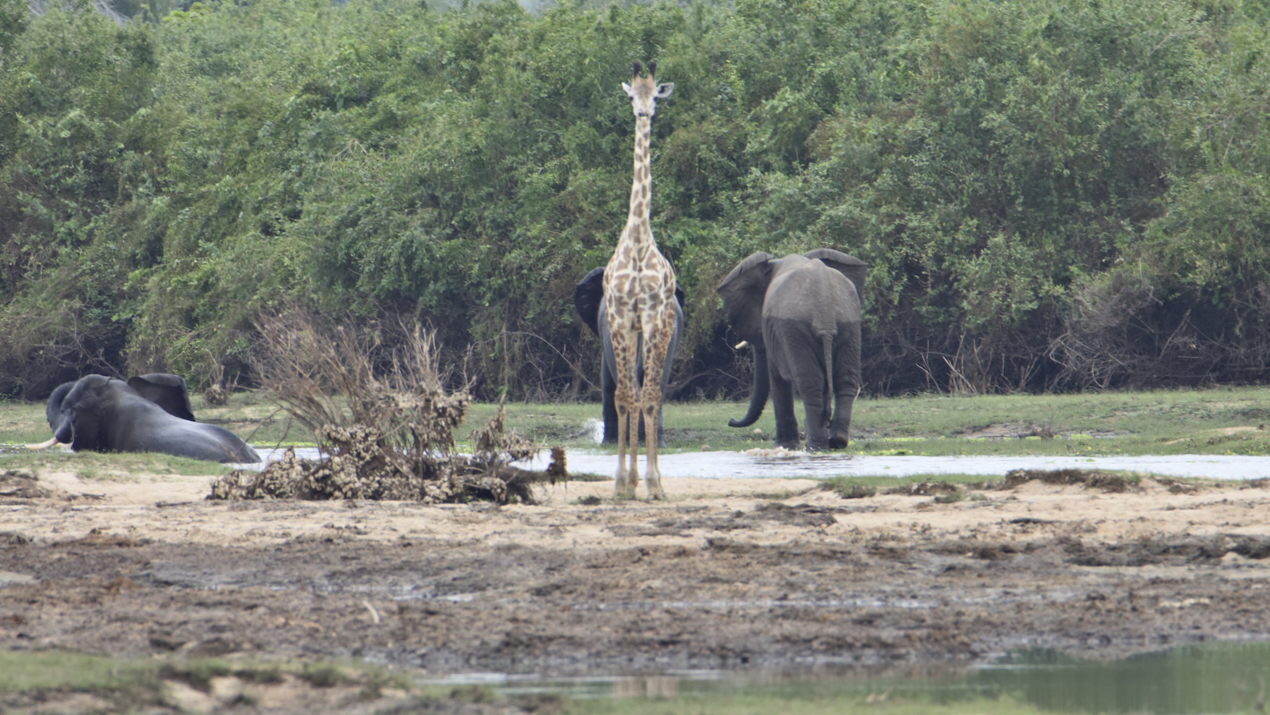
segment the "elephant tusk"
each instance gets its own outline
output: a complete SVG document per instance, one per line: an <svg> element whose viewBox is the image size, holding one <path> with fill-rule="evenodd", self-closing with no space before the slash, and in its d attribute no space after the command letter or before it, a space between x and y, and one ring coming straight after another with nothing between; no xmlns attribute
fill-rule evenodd
<svg viewBox="0 0 1270 715"><path fill-rule="evenodd" d="M743 340L735 345L733 349L738 349L738 350L748 345L747 341Z"/></svg>
<svg viewBox="0 0 1270 715"><path fill-rule="evenodd" d="M58 439L54 437L43 443L37 444L25 444L25 448L32 450L42 450L59 444Z"/></svg>

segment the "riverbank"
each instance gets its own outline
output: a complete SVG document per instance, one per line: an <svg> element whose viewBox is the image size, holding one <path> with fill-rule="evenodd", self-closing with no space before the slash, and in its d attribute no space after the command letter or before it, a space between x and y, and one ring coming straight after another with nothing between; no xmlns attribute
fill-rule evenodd
<svg viewBox="0 0 1270 715"><path fill-rule="evenodd" d="M263 658L352 658L435 672L466 670L563 673L654 672L672 668L740 668L805 664L973 663L1019 647L1046 647L1083 657L1110 658L1180 643L1270 638L1270 597L1261 585L1270 574L1270 527L1259 517L1270 504L1264 484L1206 484L1067 478L1063 484L1025 478L964 490L930 486L848 500L808 479L667 480L670 502L612 501L608 482L577 482L542 489L540 505L427 507L405 502L209 502L207 479L158 475L85 482L71 474L42 474L34 480L9 474L1 490L0 643L7 649L67 649L129 658L199 655Z"/></svg>

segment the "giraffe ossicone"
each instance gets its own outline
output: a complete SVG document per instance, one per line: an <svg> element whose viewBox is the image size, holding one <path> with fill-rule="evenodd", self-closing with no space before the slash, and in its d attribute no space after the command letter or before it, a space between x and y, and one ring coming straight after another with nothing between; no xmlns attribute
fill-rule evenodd
<svg viewBox="0 0 1270 715"><path fill-rule="evenodd" d="M633 64L632 81L621 85L630 99L636 121L633 181L627 222L604 273L604 309L614 356L616 379L615 405L618 417L618 466L615 484L615 495L634 496L638 480L638 427L640 414L646 425L656 425L661 402L661 378L666 366L666 357L675 329L675 274L668 260L659 252L650 226L651 177L650 157L651 121L657 101L671 96L673 83L658 84L655 79L656 63L650 61L648 76L641 76L641 63ZM647 458L646 478L649 495L655 499L666 498L660 479L657 439L651 436L646 442ZM640 350L643 354L643 381L636 379ZM628 444L630 449L629 465L626 456Z"/></svg>

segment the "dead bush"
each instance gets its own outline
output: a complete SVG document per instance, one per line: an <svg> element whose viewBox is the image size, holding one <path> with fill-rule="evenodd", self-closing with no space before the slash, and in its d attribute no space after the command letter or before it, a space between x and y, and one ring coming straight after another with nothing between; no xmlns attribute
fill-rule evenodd
<svg viewBox="0 0 1270 715"><path fill-rule="evenodd" d="M480 500L533 502L532 484L549 478L546 474L517 469L510 463L531 457L539 448L530 441L505 429L503 406L484 429L473 432L474 453L469 456L456 453L454 431L463 421L470 402L468 385L446 392L432 335L418 329L399 328L396 335L386 336L380 324L322 326L310 313L295 311L261 316L257 325L260 337L251 365L268 397L316 435L323 460L301 460L291 451L259 472L237 471L214 485L211 498L392 499L449 502ZM563 454L560 466L552 465L553 481L563 470Z"/></svg>
<svg viewBox="0 0 1270 715"><path fill-rule="evenodd" d="M1072 304L1061 334L1051 342L1047 355L1061 368L1050 386L1103 389L1112 387L1149 388L1171 385L1193 385L1216 381L1249 382L1264 379L1270 358L1270 329L1263 317L1270 308L1270 284L1252 281L1236 286L1226 294L1215 294L1179 283L1172 273L1144 261L1074 282L1071 292Z"/></svg>

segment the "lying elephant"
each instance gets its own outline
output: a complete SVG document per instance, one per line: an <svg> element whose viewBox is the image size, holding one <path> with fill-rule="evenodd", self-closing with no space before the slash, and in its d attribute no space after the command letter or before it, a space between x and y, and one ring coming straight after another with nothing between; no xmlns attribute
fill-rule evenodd
<svg viewBox="0 0 1270 715"><path fill-rule="evenodd" d="M796 391L804 401L808 451L847 447L853 403L861 385L861 298L868 264L833 249L817 249L802 255L792 254L778 260L764 252L756 252L737 265L716 290L722 296L724 317L736 333L751 345L754 353L754 385L746 417L728 422L733 427L748 427L758 419L771 392L776 424L776 445L797 450L801 439L792 401Z"/></svg>
<svg viewBox="0 0 1270 715"><path fill-rule="evenodd" d="M602 341L601 379L604 428L603 443L617 444L617 415L615 396L617 383L613 350L603 306L603 279L605 266L591 270L576 286L574 294L575 307L579 315L588 326ZM668 349L665 363L667 367L662 372L662 393L665 394L671 371L668 367L673 363L678 341L683 331L684 319L682 308L684 299L683 290L676 285L675 327ZM660 406L658 417L658 444L665 447ZM643 384L642 351L641 347L637 367L637 380ZM639 439L645 438L643 418L639 417Z"/></svg>
<svg viewBox="0 0 1270 715"><path fill-rule="evenodd" d="M55 437L46 443L27 446L37 449L59 443L70 444L73 450L147 452L155 452L219 462L250 463L262 461L257 453L239 437L219 426L195 422L190 406L186 381L178 375L151 374L129 378L127 382L98 375L89 375L76 382L65 383L54 390L46 406L46 417Z"/></svg>

